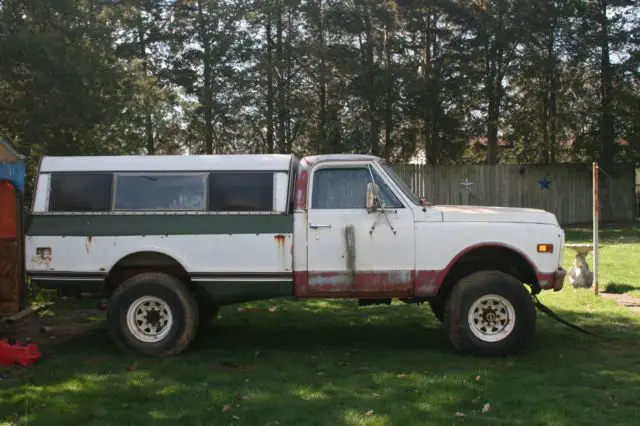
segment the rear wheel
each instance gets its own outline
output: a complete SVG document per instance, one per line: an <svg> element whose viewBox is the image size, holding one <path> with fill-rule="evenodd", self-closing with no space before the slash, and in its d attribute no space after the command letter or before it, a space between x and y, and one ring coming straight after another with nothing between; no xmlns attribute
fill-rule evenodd
<svg viewBox="0 0 640 426"><path fill-rule="evenodd" d="M503 356L517 353L525 348L532 338L535 330L536 316L535 307L530 295L522 283L510 275L497 271L481 271L469 275L456 284L447 302L444 313L444 323L450 341L460 352L485 356Z"/></svg>
<svg viewBox="0 0 640 426"><path fill-rule="evenodd" d="M113 340L121 349L154 356L165 356L177 354L184 350L192 341L199 323L198 307L194 297L182 282L173 276L161 273L144 273L133 277L122 283L114 293L107 312L107 324Z"/></svg>

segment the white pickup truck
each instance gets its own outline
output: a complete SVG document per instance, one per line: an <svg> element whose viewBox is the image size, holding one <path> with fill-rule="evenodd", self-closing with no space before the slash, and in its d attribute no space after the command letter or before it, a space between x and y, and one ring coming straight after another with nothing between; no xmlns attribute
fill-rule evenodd
<svg viewBox="0 0 640 426"><path fill-rule="evenodd" d="M222 305L279 297L306 298L355 298L363 305L389 302L395 298L407 303L429 303L435 316L441 321L454 347L463 352L486 356L511 354L522 350L533 336L537 316L531 294L562 288L566 272L560 267L565 236L554 215L543 210L463 206L433 206L414 194L385 161L373 156L332 154L298 158L292 155L48 157L41 160L25 244L26 272L35 286L67 292L99 293L108 298L107 323L114 341L123 349L156 356L177 354L189 345L201 324L208 323Z"/></svg>

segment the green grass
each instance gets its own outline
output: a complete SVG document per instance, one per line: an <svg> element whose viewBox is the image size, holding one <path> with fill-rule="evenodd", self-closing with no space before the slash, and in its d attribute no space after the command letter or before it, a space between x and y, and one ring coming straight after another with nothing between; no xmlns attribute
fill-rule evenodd
<svg viewBox="0 0 640 426"><path fill-rule="evenodd" d="M10 377L0 382L0 424L77 425L135 424L232 425L578 425L640 425L640 317L613 302L594 297L591 290L575 290L568 285L562 292L543 294L539 299L564 317L611 339L600 339L580 334L540 314L535 339L527 351L516 357L492 359L455 355L427 306L395 305L358 308L355 301L269 302L243 305L260 309L239 312L236 306L224 308L214 326L183 354L175 358L160 360L123 356L114 347L102 329L61 347L46 347L42 361L30 368L12 368ZM627 259L638 258L638 245L625 236L620 245L607 248L602 254L603 279L639 287L630 263L623 267L606 262L615 249ZM580 239L581 230L571 231L572 239ZM611 230L609 239L614 242L617 233ZM481 412L486 403L490 410Z"/></svg>

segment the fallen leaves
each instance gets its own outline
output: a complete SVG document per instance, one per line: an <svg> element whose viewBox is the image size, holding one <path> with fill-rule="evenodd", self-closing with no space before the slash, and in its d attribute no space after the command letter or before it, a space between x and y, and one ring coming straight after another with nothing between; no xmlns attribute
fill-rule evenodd
<svg viewBox="0 0 640 426"><path fill-rule="evenodd" d="M227 404L223 406L222 411L222 412L226 412L231 410L232 408L232 404Z"/></svg>

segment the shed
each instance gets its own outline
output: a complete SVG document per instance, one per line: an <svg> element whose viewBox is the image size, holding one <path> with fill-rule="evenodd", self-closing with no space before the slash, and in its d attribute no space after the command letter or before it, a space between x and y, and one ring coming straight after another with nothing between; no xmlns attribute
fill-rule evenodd
<svg viewBox="0 0 640 426"><path fill-rule="evenodd" d="M23 264L24 242L24 207L25 171L24 157L17 152L9 143L0 138L0 317L10 316L18 313L26 308L27 298L26 287Z"/></svg>

